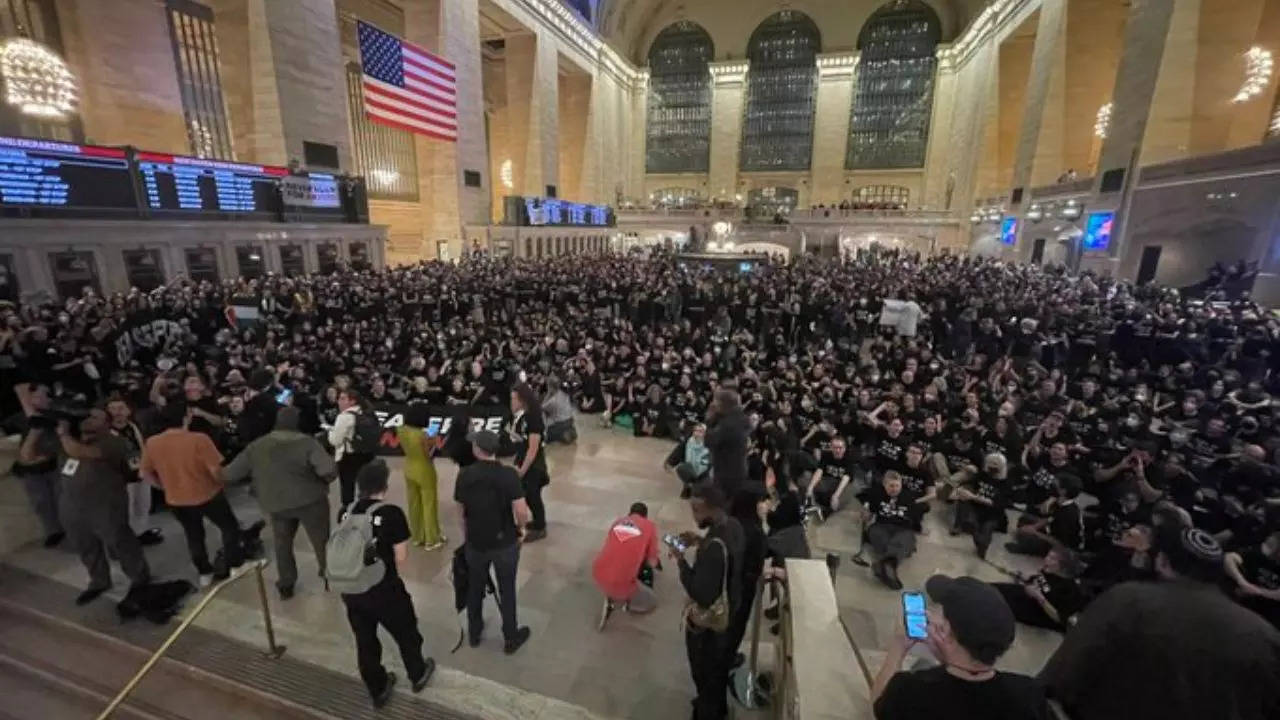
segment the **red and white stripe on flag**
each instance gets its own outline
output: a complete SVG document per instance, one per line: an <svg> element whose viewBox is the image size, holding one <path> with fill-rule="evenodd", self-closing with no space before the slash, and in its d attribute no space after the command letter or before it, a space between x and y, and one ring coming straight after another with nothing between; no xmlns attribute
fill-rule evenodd
<svg viewBox="0 0 1280 720"><path fill-rule="evenodd" d="M457 96L455 66L446 60L400 39L402 49L403 77L404 88L385 82L365 73L362 77L363 96L366 112L371 121L446 141L457 142Z"/></svg>

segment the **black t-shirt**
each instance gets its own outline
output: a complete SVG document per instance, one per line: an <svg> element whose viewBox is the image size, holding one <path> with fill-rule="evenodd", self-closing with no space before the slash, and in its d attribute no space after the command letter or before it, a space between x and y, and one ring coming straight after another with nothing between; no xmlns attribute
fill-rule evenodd
<svg viewBox="0 0 1280 720"><path fill-rule="evenodd" d="M474 549L483 551L501 548L516 542L517 532L511 507L511 503L524 497L524 491L519 478L514 469L491 460L479 460L462 469L457 480L453 499L464 506L466 540Z"/></svg>
<svg viewBox="0 0 1280 720"><path fill-rule="evenodd" d="M536 433L540 436L540 441L535 459L530 466L530 472L541 471L546 472L546 464L544 452L545 438L545 422L541 410L522 412L513 422L513 439L516 443L516 466L523 464L529 445L529 436Z"/></svg>
<svg viewBox="0 0 1280 720"><path fill-rule="evenodd" d="M876 484L870 488L865 506L872 514L876 523L883 523L900 527L913 528L919 511L915 502L918 496L912 495L910 491L904 488L896 497L889 497L882 485Z"/></svg>
<svg viewBox="0 0 1280 720"><path fill-rule="evenodd" d="M881 472L893 469L899 469L905 461L906 448L909 444L909 440L905 433L900 434L897 438L890 437L887 430L882 429L876 442L875 449L875 460L878 468Z"/></svg>
<svg viewBox="0 0 1280 720"><path fill-rule="evenodd" d="M990 680L978 682L967 681L953 676L942 666L914 672L900 672L894 675L874 706L875 718L879 720L919 720L925 718L944 718L948 720L1047 720L1050 716L1043 687L1033 678L1010 673L998 672Z"/></svg>
<svg viewBox="0 0 1280 720"><path fill-rule="evenodd" d="M375 551L386 567L386 573L381 583L376 587L380 587L399 578L398 569L396 565L394 548L397 544L408 541L411 537L405 514L398 506L386 503L373 512L373 527L375 543ZM351 511L360 515L377 502L386 502L368 498L362 498L356 502ZM345 508L339 519L339 524L348 515Z"/></svg>

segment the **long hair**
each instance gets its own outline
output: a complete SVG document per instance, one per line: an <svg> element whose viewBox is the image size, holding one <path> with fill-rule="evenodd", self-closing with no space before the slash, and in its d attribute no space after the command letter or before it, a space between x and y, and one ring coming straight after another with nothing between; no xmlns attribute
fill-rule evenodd
<svg viewBox="0 0 1280 720"><path fill-rule="evenodd" d="M542 409L542 405L541 401L531 386L524 382L518 382L513 386L512 391L518 396L526 414L540 413Z"/></svg>

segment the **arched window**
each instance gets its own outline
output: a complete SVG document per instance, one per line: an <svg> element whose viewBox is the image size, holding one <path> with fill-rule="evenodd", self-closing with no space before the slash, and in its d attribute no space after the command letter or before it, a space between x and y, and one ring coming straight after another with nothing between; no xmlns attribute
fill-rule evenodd
<svg viewBox="0 0 1280 720"><path fill-rule="evenodd" d="M748 44L749 72L748 94L743 125L740 167L742 171L777 170L808 170L811 164L813 123L817 84L816 54L820 51L821 40L818 28L808 16L796 11L784 10L765 19L753 33Z"/></svg>
<svg viewBox="0 0 1280 720"><path fill-rule="evenodd" d="M858 46L861 52L853 101L846 164L847 169L922 167L925 159L936 66L935 50L940 38L940 23L933 9L918 0L893 0L875 12L860 32Z"/></svg>
<svg viewBox="0 0 1280 720"><path fill-rule="evenodd" d="M650 173L708 172L710 151L711 83L708 65L714 54L713 42L705 29L693 22L681 21L664 28L654 40L648 55L650 73L647 106L646 147L646 171Z"/></svg>

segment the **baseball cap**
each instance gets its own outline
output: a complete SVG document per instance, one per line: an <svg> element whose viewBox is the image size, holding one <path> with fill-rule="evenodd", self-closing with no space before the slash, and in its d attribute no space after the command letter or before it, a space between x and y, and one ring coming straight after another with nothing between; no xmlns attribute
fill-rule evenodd
<svg viewBox="0 0 1280 720"><path fill-rule="evenodd" d="M926 592L932 600L942 606L943 615L951 626L952 634L960 645L981 661L992 662L1010 647L1015 637L1015 617L999 591L989 584L969 576L953 578L939 574L928 579L925 585Z"/></svg>
<svg viewBox="0 0 1280 720"><path fill-rule="evenodd" d="M495 432L487 430L473 431L467 435L467 440L481 450L488 453L493 454L498 453L501 444L499 436Z"/></svg>

